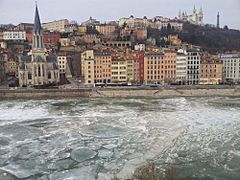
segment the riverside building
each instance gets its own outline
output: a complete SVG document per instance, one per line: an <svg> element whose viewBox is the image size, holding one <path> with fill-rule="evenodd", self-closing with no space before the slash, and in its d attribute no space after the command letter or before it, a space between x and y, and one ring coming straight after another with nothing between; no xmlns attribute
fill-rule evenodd
<svg viewBox="0 0 240 180"><path fill-rule="evenodd" d="M223 67L223 65L218 57L213 56L209 55L206 55L201 58L200 71L200 84L218 84L222 83Z"/></svg>
<svg viewBox="0 0 240 180"><path fill-rule="evenodd" d="M41 26L40 19L37 6L36 7L33 35L32 48L31 55L26 56L22 56L20 59L19 70L18 77L19 75L19 83L20 87L27 86L43 86L54 85L59 83L59 71L57 63L57 57L55 56L47 56L45 52L46 52L43 42L43 35Z"/></svg>
<svg viewBox="0 0 240 180"><path fill-rule="evenodd" d="M182 52L178 52L176 58L176 82L179 84L186 84L187 74L187 57L186 53Z"/></svg>
<svg viewBox="0 0 240 180"><path fill-rule="evenodd" d="M232 54L223 54L220 56L221 60L223 63L223 81L226 83L240 83L240 53Z"/></svg>
<svg viewBox="0 0 240 180"><path fill-rule="evenodd" d="M95 52L94 53L95 62L94 67L95 79L95 83L105 83L103 84L111 83L112 81L112 59L111 52L108 50L98 50Z"/></svg>
<svg viewBox="0 0 240 180"><path fill-rule="evenodd" d="M200 78L200 61L201 57L200 56L200 52L196 50L188 50L187 53L187 84L192 85L194 85L199 84Z"/></svg>
<svg viewBox="0 0 240 180"><path fill-rule="evenodd" d="M93 85L94 83L94 77L95 79L94 74L95 76L94 71L94 66L95 62L94 57L94 51L92 50L88 50L84 51L81 55L81 70L82 82L86 85Z"/></svg>
<svg viewBox="0 0 240 180"><path fill-rule="evenodd" d="M164 81L165 73L164 69L165 65L164 60L164 54L159 52L147 52L149 53L145 53L144 58L144 83L147 84L160 84Z"/></svg>

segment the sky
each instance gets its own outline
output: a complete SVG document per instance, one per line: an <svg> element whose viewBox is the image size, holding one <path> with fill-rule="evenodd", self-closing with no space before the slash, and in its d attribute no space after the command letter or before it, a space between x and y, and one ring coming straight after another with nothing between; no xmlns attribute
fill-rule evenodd
<svg viewBox="0 0 240 180"><path fill-rule="evenodd" d="M41 21L46 22L62 19L74 20L80 23L87 20L90 16L104 23L113 20L118 20L122 17L129 17L130 15L134 15L134 17L140 17L147 16L148 18L152 18L158 15L173 18L177 16L180 9L186 11L189 15L193 11L194 4L198 10L202 7L204 15L204 23L216 25L218 10L220 14L220 26L228 25L229 28L240 30L240 0L39 0L37 1L40 13ZM17 24L24 22L33 23L35 2L34 0L0 0L0 24Z"/></svg>

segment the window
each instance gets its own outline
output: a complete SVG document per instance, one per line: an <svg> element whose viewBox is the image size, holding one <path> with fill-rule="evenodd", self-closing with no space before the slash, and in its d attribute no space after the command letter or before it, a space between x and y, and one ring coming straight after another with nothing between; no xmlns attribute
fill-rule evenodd
<svg viewBox="0 0 240 180"><path fill-rule="evenodd" d="M31 80L32 78L32 74L30 73L28 73L28 79Z"/></svg>
<svg viewBox="0 0 240 180"><path fill-rule="evenodd" d="M48 75L48 79L51 79L51 72L49 72Z"/></svg>

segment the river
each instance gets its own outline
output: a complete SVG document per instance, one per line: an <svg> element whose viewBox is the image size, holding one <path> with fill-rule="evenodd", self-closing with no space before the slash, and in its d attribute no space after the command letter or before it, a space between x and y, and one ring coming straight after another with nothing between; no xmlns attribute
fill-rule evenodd
<svg viewBox="0 0 240 180"><path fill-rule="evenodd" d="M124 179L132 178L135 169L152 161L156 166L156 172L162 179L172 175L177 179L240 179L240 98L236 97L195 97L179 98L155 99L127 99L93 98L26 100L0 100L0 180L30 179L37 180L69 180L94 179L105 180L113 178Z"/></svg>

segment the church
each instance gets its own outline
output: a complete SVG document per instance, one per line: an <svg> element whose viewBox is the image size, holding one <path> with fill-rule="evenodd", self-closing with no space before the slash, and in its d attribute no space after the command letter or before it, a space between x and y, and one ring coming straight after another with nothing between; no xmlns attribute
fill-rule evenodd
<svg viewBox="0 0 240 180"><path fill-rule="evenodd" d="M37 86L44 86L57 85L59 82L59 71L57 63L57 56L51 56L46 54L46 49L44 48L43 37L43 31L41 25L38 9L37 4L36 6L33 32L32 51L26 56L21 56L19 62L19 70L18 74L19 80L19 86L21 87L32 86L36 87Z"/></svg>
<svg viewBox="0 0 240 180"><path fill-rule="evenodd" d="M194 5L193 13L189 15L188 16L186 12L181 12L180 10L178 18L181 20L190 22L191 24L200 25L200 26L204 25L203 20L203 14L202 7L198 12L195 7Z"/></svg>

